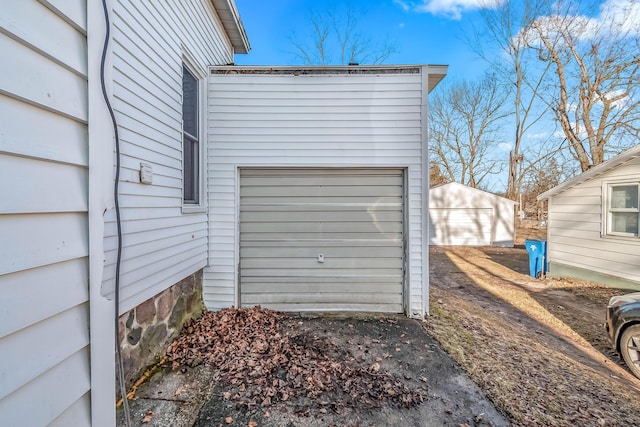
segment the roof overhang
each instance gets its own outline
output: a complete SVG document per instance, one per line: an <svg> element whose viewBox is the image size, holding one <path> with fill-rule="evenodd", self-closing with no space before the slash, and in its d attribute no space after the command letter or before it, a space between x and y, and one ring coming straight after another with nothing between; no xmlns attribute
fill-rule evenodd
<svg viewBox="0 0 640 427"><path fill-rule="evenodd" d="M444 65L354 65L322 66L215 66L210 68L212 74L223 74L227 73L240 74L300 75L358 74L420 74L422 71L428 73L428 92L431 92L446 75L448 66Z"/></svg>
<svg viewBox="0 0 640 427"><path fill-rule="evenodd" d="M211 0L212 3L220 18L224 28L229 38L234 49L234 53L241 54L245 54L249 52L250 46L248 39L234 0Z"/></svg>
<svg viewBox="0 0 640 427"><path fill-rule="evenodd" d="M569 180L541 194L537 197L537 201L546 200L554 196L575 186L604 174L617 167L640 157L640 143L636 146L631 148L601 164L596 166Z"/></svg>
<svg viewBox="0 0 640 427"><path fill-rule="evenodd" d="M427 65L428 73L428 92L430 93L444 78L447 75L448 67L447 65Z"/></svg>

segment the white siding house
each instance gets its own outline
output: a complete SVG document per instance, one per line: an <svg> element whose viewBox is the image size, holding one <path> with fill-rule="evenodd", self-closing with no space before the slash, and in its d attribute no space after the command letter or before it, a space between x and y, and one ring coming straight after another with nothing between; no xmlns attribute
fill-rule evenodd
<svg viewBox="0 0 640 427"><path fill-rule="evenodd" d="M110 426L115 424L114 322L113 283L116 240L113 211L114 133L101 90L100 63L105 33L105 19L101 1L23 0L2 2L0 17L0 163L0 420L1 426ZM122 267L122 313L201 268L207 263L207 217L203 195L198 203L182 204L182 88L183 62L200 80L200 100L204 108L207 66L233 62L233 54L247 52L248 46L233 0L141 1L107 0L112 35L106 57L105 86L116 112L122 153L121 198L124 251ZM151 185L140 184L140 162L152 166Z"/></svg>
<svg viewBox="0 0 640 427"><path fill-rule="evenodd" d="M121 311L125 312L183 278L205 266L207 262L207 219L204 185L200 185L201 196L199 203L183 204L182 115L182 75L184 63L198 79L200 116L199 131L204 135L206 103L206 81L208 66L233 62L233 48L211 0L185 2L162 1L158 2L115 2L113 10L113 105L118 120L122 155L120 194L123 237L123 257L121 276ZM113 209L106 213L104 291L108 296L113 288L116 252L116 229ZM141 161L151 167L151 185L141 184ZM200 147L204 163L204 142ZM200 180L204 183L207 175L201 174Z"/></svg>
<svg viewBox="0 0 640 427"><path fill-rule="evenodd" d="M640 190L640 144L562 184L540 195L538 200L548 200L548 222L547 252L550 276L567 276L600 282L612 286L640 290L640 238L638 233L640 218L639 202Z"/></svg>
<svg viewBox="0 0 640 427"><path fill-rule="evenodd" d="M429 191L429 241L431 245L455 245L484 246L488 245L513 247L515 230L514 221L514 207L517 202L481 190L472 188L458 183L453 182L433 187Z"/></svg>
<svg viewBox="0 0 640 427"><path fill-rule="evenodd" d="M212 68L209 87L208 155L209 225L209 266L205 269L204 298L208 308L261 305L284 310L353 310L403 312L420 317L427 311L428 289L428 240L425 219L428 186L426 132L427 95L446 74L445 66L366 67L354 66L331 68Z"/></svg>

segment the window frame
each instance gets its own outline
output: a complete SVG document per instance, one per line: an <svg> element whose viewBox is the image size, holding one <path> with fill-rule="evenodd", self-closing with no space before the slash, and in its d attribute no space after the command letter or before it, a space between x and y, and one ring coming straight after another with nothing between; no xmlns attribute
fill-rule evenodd
<svg viewBox="0 0 640 427"><path fill-rule="evenodd" d="M640 181L634 180L618 180L616 181L607 181L603 183L603 193L605 196L603 206L603 216L605 219L603 234L609 237L618 237L632 239L640 239ZM615 187L620 187L623 186L635 186L638 193L638 207L634 208L611 208L612 196L612 192ZM636 234L612 230L613 224L613 213L635 213L638 221L639 233Z"/></svg>
<svg viewBox="0 0 640 427"><path fill-rule="evenodd" d="M204 93L206 89L206 71L195 65L195 62L191 56L185 53L182 58L181 65L181 82L184 78L184 70L186 70L195 78L197 85L197 136L191 135L185 131L184 124L184 112L182 108L184 104L184 90L181 84L181 147L181 187L182 209L182 213L198 213L206 211L206 204L204 186L206 179L206 164L205 160L206 132L205 134L206 105ZM185 165L187 160L185 157L185 140L188 138L193 143L197 144L197 160L192 164L196 170L195 175L193 179L196 186L195 195L198 198L194 200L185 199Z"/></svg>

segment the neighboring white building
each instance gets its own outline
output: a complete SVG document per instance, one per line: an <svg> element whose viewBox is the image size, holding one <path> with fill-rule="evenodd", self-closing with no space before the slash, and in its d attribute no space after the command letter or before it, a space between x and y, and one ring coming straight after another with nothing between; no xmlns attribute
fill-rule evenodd
<svg viewBox="0 0 640 427"><path fill-rule="evenodd" d="M424 316L428 306L428 239L424 213L427 209L428 157L426 137L427 95L446 74L445 66L353 66L345 67L309 67L212 68L209 87L209 221L210 238L209 265L205 270L204 297L207 308L260 305L283 310L404 312L412 316Z"/></svg>
<svg viewBox="0 0 640 427"><path fill-rule="evenodd" d="M100 65L105 33L103 6L100 1L22 0L3 2L0 23L0 179L0 421L1 426L114 426L115 418L114 324L116 320L113 300L116 238L113 195L114 151L114 130L101 91ZM107 0L112 35L106 57L105 82L118 122L121 152L120 200L124 249L121 275L122 301L119 314L125 313L207 265L208 223L205 192L204 139L189 146L198 148L191 161L201 172L185 177L182 172L189 159L183 157L183 98L194 99L199 112L187 111L186 116L196 118L197 137L205 137L206 80L209 66L233 62L234 53L246 53L249 47L233 0L138 1ZM193 75L195 92L183 94L184 67ZM151 166L150 176L145 168L144 181L151 179L151 185L141 183L141 162ZM183 182L195 182L196 192L184 190Z"/></svg>
<svg viewBox="0 0 640 427"><path fill-rule="evenodd" d="M548 275L555 277L565 276L600 282L610 286L640 290L640 239L639 235L640 215L640 144L540 195L537 200L548 200L547 254L549 265Z"/></svg>
<svg viewBox="0 0 640 427"><path fill-rule="evenodd" d="M434 245L500 246L513 247L515 231L514 218L514 208L516 202L494 194L466 186L455 182L432 187L429 191L429 244Z"/></svg>

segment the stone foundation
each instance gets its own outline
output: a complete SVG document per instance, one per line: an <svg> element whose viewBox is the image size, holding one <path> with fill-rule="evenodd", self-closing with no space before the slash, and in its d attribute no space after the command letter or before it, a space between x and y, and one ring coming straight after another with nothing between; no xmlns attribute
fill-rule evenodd
<svg viewBox="0 0 640 427"><path fill-rule="evenodd" d="M189 320L199 317L205 309L202 298L202 286L203 274L201 270L196 273L182 280L154 297L147 300L120 317L120 340L127 389L129 389L133 384L148 367L158 362L164 355L168 346L179 334L184 324Z"/></svg>

